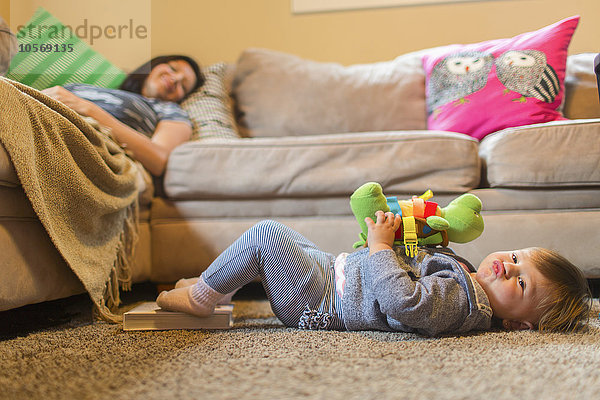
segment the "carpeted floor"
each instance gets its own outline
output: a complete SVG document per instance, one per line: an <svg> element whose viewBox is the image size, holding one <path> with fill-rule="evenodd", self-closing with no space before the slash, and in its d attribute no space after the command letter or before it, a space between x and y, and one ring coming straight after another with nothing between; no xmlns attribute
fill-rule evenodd
<svg viewBox="0 0 600 400"><path fill-rule="evenodd" d="M409 334L376 332L311 332L285 328L274 318L266 301L259 296L246 296L242 293L235 300L235 326L229 331L193 331L123 332L119 326L97 322L91 323L90 302L83 296L0 314L0 399L236 399L447 399L596 399L600 397L600 327L597 300L588 332L568 335L531 332L491 332L431 339ZM141 298L128 298L129 307Z"/></svg>

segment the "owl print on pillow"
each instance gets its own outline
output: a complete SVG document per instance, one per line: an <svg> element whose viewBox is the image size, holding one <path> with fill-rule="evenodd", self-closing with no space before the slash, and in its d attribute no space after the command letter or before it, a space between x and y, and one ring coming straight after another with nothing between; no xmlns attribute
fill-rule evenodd
<svg viewBox="0 0 600 400"><path fill-rule="evenodd" d="M494 64L492 55L488 53L478 52L461 52L450 55L434 66L429 78L429 84L427 88L427 108L429 114L443 105L456 101L463 103L469 101L465 98L471 94L480 90L486 86L489 74L491 69Z"/></svg>
<svg viewBox="0 0 600 400"><path fill-rule="evenodd" d="M428 118L428 129L450 131L467 134L480 140L490 133L512 127L565 119L558 109L562 101L568 47L580 17L575 16L535 31L522 34L510 39L502 39L467 45L452 45L435 49L423 57L423 65L426 75L426 102Z"/></svg>
<svg viewBox="0 0 600 400"><path fill-rule="evenodd" d="M543 52L535 50L511 50L502 54L495 62L497 76L501 83L506 87L505 94L511 91L521 94L521 97L512 101L527 102L526 97L532 97L547 103L552 103L558 94L560 87L559 79L555 71L551 65L547 63L546 55Z"/></svg>

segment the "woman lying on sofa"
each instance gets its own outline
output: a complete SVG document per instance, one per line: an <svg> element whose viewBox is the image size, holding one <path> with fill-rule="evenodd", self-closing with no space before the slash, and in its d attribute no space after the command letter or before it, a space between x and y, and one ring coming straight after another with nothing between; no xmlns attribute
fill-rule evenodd
<svg viewBox="0 0 600 400"><path fill-rule="evenodd" d="M93 118L103 125L111 129L112 137L120 144L154 176L163 175L170 152L175 148L190 139L192 132L191 122L183 109L177 104L193 91L204 83L204 78L197 63L189 57L177 55L155 57L129 74L118 90L105 88L84 84L68 84L63 87L57 86L43 90L45 94L63 103L80 114Z"/></svg>

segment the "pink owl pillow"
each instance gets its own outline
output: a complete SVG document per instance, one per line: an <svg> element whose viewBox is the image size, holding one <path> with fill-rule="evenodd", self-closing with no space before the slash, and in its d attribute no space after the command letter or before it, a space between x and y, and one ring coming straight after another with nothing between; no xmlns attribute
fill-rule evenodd
<svg viewBox="0 0 600 400"><path fill-rule="evenodd" d="M474 44L445 46L423 57L423 64L426 75L426 98L428 118L428 129L458 132L480 139L491 133L505 128L565 119L558 110L563 100L566 63L568 46L579 21L579 16L574 16L533 32L525 33L509 39L501 39Z"/></svg>

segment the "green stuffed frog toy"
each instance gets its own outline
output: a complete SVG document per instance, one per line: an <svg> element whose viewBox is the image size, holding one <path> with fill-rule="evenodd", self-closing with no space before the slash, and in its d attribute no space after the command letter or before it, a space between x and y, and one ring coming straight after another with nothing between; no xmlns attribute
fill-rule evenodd
<svg viewBox="0 0 600 400"><path fill-rule="evenodd" d="M360 240L354 243L354 248L366 245L367 234L366 217L375 218L375 212L379 210L401 215L402 219L401 227L397 230L394 244L403 245L407 255L413 257L416 253L417 246L429 246L438 245L447 246L449 242L464 243L471 241L480 236L484 228L484 223L481 215L482 205L481 200L473 194L464 194L453 200L448 206L441 208L434 202L428 201L433 195L430 190L421 196L406 200L399 200L395 197L386 197L380 184L376 182L368 182L357 189L350 198L350 205L353 213L361 227Z"/></svg>

